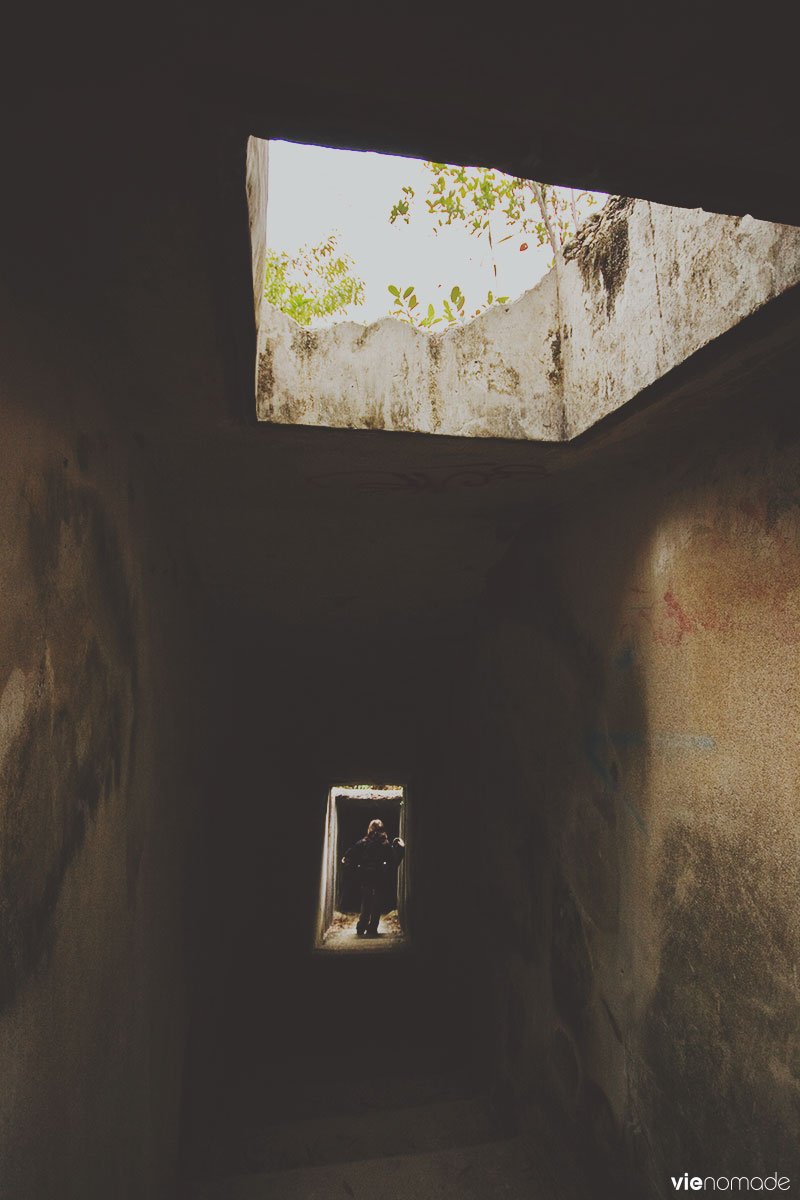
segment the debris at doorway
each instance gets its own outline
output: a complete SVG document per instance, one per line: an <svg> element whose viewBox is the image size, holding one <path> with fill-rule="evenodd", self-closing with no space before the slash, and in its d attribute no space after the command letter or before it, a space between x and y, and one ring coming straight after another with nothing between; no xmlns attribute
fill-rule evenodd
<svg viewBox="0 0 800 1200"><path fill-rule="evenodd" d="M382 915L380 931L377 936L362 939L356 935L356 916L351 913L335 912L319 949L325 951L334 950L338 952L352 950L360 952L395 951L408 947L409 941L402 928L397 910Z"/></svg>

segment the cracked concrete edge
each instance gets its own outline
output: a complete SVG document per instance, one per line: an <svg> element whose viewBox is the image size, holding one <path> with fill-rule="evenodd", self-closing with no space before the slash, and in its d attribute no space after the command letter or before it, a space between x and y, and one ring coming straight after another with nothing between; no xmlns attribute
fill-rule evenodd
<svg viewBox="0 0 800 1200"><path fill-rule="evenodd" d="M568 441L632 399L650 384L800 279L800 230L792 227L652 204L646 201L613 198L559 255L553 270L514 303L495 306L465 324L438 333L422 330L388 317L366 326L347 321L319 330L303 328L269 304L263 303L259 333L256 396L258 419L268 422L554 442Z"/></svg>
<svg viewBox="0 0 800 1200"><path fill-rule="evenodd" d="M560 280L561 313L566 405L566 440L571 439L637 396L645 388L773 298L800 281L800 230L748 218L730 217L636 201L628 203L624 234L619 221L616 236L608 236L598 250L600 261L593 274L574 257L563 265Z"/></svg>
<svg viewBox="0 0 800 1200"><path fill-rule="evenodd" d="M255 316L256 328L260 324L266 267L267 249L266 236L269 166L269 141L250 136L247 143L246 162L246 187L250 232Z"/></svg>

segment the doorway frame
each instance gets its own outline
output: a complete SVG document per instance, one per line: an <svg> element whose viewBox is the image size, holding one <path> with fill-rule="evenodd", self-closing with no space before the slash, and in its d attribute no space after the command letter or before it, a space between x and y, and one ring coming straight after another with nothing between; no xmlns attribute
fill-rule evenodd
<svg viewBox="0 0 800 1200"><path fill-rule="evenodd" d="M407 916L409 908L409 853L408 848L410 820L408 789L405 784L387 785L357 784L336 784L329 787L324 832L318 909L315 933L315 948L321 948L336 911L336 902L341 864L338 851L340 806L341 800L363 804L365 809L378 802L382 805L396 806L399 810L399 835L406 844L402 871L398 873L397 887L398 918L405 937L409 935Z"/></svg>

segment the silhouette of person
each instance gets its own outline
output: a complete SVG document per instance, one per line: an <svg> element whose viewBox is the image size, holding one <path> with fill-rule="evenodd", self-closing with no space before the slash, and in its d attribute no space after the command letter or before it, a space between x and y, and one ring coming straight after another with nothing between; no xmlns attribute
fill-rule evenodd
<svg viewBox="0 0 800 1200"><path fill-rule="evenodd" d="M342 864L356 869L361 887L361 909L356 928L357 936L377 936L381 912L381 895L384 881L388 875L402 860L406 845L398 836L390 843L383 822L375 818L369 824L366 836L353 845L342 858Z"/></svg>

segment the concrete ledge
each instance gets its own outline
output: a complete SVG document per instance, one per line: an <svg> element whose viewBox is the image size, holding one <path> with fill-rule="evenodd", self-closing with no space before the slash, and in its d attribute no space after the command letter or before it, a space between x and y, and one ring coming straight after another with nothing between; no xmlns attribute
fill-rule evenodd
<svg viewBox="0 0 800 1200"><path fill-rule="evenodd" d="M613 197L560 254L551 273L513 304L491 308L467 324L431 334L389 317L367 326L344 322L324 330L306 330L265 302L262 307L258 347L257 412L260 420L280 423L558 442L569 440L627 402L689 356L800 279L800 230L745 218L726 217Z"/></svg>
<svg viewBox="0 0 800 1200"><path fill-rule="evenodd" d="M559 290L565 406L565 441L572 438L635 397L648 386L800 279L800 229L758 221L615 198L568 243L560 267Z"/></svg>

